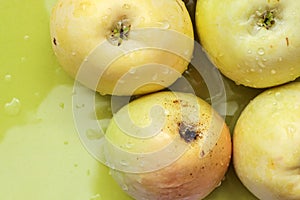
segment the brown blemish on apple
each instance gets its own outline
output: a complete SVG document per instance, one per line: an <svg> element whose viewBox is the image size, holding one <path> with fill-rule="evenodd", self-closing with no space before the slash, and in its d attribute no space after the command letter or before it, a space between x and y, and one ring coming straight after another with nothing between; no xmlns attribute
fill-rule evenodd
<svg viewBox="0 0 300 200"><path fill-rule="evenodd" d="M186 141L184 142L190 143L194 141L199 137L199 133L197 133L197 132L193 127L195 126L187 125L186 123L182 122L180 123L178 123L180 137Z"/></svg>
<svg viewBox="0 0 300 200"><path fill-rule="evenodd" d="M286 43L288 47L289 45L289 38L288 37L284 38L286 39Z"/></svg>
<svg viewBox="0 0 300 200"><path fill-rule="evenodd" d="M57 44L55 36L53 39L53 43L56 47Z"/></svg>

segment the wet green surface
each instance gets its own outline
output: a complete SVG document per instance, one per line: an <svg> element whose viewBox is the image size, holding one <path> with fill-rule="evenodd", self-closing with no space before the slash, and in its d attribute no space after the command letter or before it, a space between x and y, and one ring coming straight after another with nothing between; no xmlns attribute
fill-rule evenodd
<svg viewBox="0 0 300 200"><path fill-rule="evenodd" d="M5 1L1 0L0 5L0 48L0 173L0 199L12 200L19 199L25 199L90 200L88 199L101 200L130 199L117 185L112 179L107 168L97 161L85 150L78 137L72 116L72 97L73 81L59 66L52 51L49 33L49 11L55 0L42 1L30 0L23 1L19 0ZM239 113L253 97L261 91L238 86L224 77L228 105L230 114L226 117L226 121L232 130ZM250 200L255 198L240 184L231 167L226 176L225 181L206 199L222 200L237 199L241 200L245 199ZM191 69L185 75L196 89L196 93L204 98L208 95L201 78ZM97 114L99 118L110 115L100 109ZM109 105L109 98L104 98L104 103L98 105Z"/></svg>

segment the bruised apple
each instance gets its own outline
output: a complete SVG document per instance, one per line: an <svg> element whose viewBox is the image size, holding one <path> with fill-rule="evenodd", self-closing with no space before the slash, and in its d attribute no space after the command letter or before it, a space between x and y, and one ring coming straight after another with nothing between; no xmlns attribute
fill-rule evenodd
<svg viewBox="0 0 300 200"><path fill-rule="evenodd" d="M215 65L223 74L239 84L256 88L264 88L279 85L294 80L300 76L300 38L299 36L300 28L299 24L300 20L300 1L288 0L281 1L277 0L247 0L243 1L235 0L198 0L196 7L196 27L202 44L208 56Z"/></svg>
<svg viewBox="0 0 300 200"><path fill-rule="evenodd" d="M159 92L141 97L131 102L119 110L114 116L106 131L107 144L104 150L106 157L107 163L112 169L111 173L113 177L128 194L136 199L176 200L181 199L199 200L206 196L221 184L230 162L231 154L231 139L229 130L224 121L209 104L192 94L173 92Z"/></svg>
<svg viewBox="0 0 300 200"><path fill-rule="evenodd" d="M169 86L185 71L192 55L194 42L193 37L193 29L190 17L183 1L179 0L108 0L58 0L52 11L50 23L50 30L53 49L61 65L70 75L78 80L86 86L103 94L125 95L142 94L156 91Z"/></svg>
<svg viewBox="0 0 300 200"><path fill-rule="evenodd" d="M257 96L245 109L238 120L234 130L233 143L233 150L234 166L238 176L244 185L255 195L262 200L296 200L300 199L300 82L296 82L270 89Z"/></svg>

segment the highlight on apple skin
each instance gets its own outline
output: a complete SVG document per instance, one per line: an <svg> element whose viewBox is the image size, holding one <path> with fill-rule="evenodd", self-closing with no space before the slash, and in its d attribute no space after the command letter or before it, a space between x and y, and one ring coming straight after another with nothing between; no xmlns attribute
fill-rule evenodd
<svg viewBox="0 0 300 200"><path fill-rule="evenodd" d="M203 100L192 94L175 92L158 92L138 98L122 108L115 114L106 131L107 146L105 152L107 163L111 168L111 172L112 176L129 195L136 199L176 200L183 199L199 200L211 193L214 189L220 185L228 168L231 157L231 138L229 130L222 117L207 103Z"/></svg>
<svg viewBox="0 0 300 200"><path fill-rule="evenodd" d="M299 35L300 29L299 23L300 19L300 1L288 0L281 1L275 0L247 0L243 1L235 0L226 0L222 1L216 0L197 0L195 19L197 31L201 42L209 58L223 74L237 83L254 88L266 88L286 83L294 80L300 76L300 39Z"/></svg>
<svg viewBox="0 0 300 200"><path fill-rule="evenodd" d="M254 195L263 200L293 200L300 199L300 105L300 82L296 82L272 88L262 93L252 100L239 117L233 135L233 160L235 171L242 182Z"/></svg>

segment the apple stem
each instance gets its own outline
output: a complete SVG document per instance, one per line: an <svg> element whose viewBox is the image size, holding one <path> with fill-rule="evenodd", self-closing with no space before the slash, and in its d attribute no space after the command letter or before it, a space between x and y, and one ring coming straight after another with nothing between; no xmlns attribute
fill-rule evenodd
<svg viewBox="0 0 300 200"><path fill-rule="evenodd" d="M122 17L122 19L116 22L116 23L113 27L110 33L109 33L107 38L108 40L112 45L119 46L122 44L123 40L128 40L129 35L131 26L128 19L125 18L127 17Z"/></svg>
<svg viewBox="0 0 300 200"><path fill-rule="evenodd" d="M271 28L275 22L275 17L274 15L276 11L275 9L271 10L267 10L262 13L261 13L257 11L257 16L258 14L259 19L257 23L257 24L259 27L263 27L267 29L267 30Z"/></svg>

